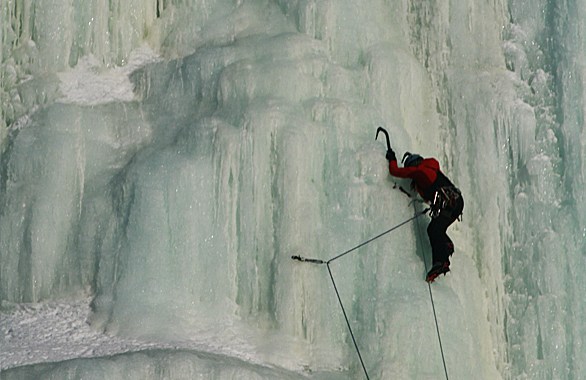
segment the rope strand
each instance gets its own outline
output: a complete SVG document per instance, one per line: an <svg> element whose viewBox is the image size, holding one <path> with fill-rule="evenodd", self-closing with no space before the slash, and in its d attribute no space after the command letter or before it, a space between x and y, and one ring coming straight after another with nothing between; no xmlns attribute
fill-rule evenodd
<svg viewBox="0 0 586 380"><path fill-rule="evenodd" d="M446 380L449 380L446 363L444 353L438 321L432 292L431 283L428 282L428 286L431 304L432 307L435 324L438 339L440 350L443 366L446 378ZM422 241L421 227L418 223L418 228L417 228L419 236L419 241ZM425 270L428 271L428 266L424 256ZM417 214L417 208L414 203L414 209Z"/></svg>
<svg viewBox="0 0 586 380"><path fill-rule="evenodd" d="M367 380L370 379L365 365L354 335L348 318L340 296L336 285L334 279L333 275L330 268L329 261L326 265L336 294L338 300L341 308L348 328L355 348L357 353L364 372Z"/></svg>
<svg viewBox="0 0 586 380"><path fill-rule="evenodd" d="M311 258L307 258L297 255L291 257L292 259L304 262L316 264L326 264L328 271L331 280L339 303L349 331L363 370L367 380L370 379L351 326L340 296L330 267L330 263L360 248L410 222L429 211L429 207L418 213L416 203L414 207L415 212L414 216L403 222L361 243L354 247L335 256L327 261ZM433 313L435 324L446 380L449 380L445 358L437 316L430 282L428 286ZM419 242L422 238L421 227L418 225ZM428 272L428 266L424 256L425 271Z"/></svg>
<svg viewBox="0 0 586 380"><path fill-rule="evenodd" d="M291 259L303 262L306 262L316 264L328 264L362 247L383 236L410 222L429 211L428 207L427 209L415 214L414 216L403 222L398 224L383 232L379 234L338 255L326 261L320 259L301 257L303 256L295 255L291 256Z"/></svg>
<svg viewBox="0 0 586 380"><path fill-rule="evenodd" d="M429 211L429 209L426 209L420 212L416 212L414 216L403 222L381 233L334 257L327 261L324 261L320 259L306 258L298 255L290 256L294 260L315 264L326 264L337 298L341 308L349 331L356 351L358 355L361 365L367 380L370 379L351 326L341 299L332 273L330 267L331 262L348 254L385 235L410 222Z"/></svg>
<svg viewBox="0 0 586 380"><path fill-rule="evenodd" d="M329 263L350 253L357 249L362 247L367 244L385 235L406 224L410 222L429 211L429 209L426 209L414 215L414 216L407 220L391 228L384 232L383 232L376 236L356 246L336 256L326 262Z"/></svg>

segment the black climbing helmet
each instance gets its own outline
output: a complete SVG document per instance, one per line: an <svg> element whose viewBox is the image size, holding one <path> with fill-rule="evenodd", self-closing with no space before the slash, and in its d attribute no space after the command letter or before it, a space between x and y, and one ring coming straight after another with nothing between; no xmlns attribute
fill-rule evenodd
<svg viewBox="0 0 586 380"><path fill-rule="evenodd" d="M417 154L413 154L409 152L406 152L403 157L402 162L403 163L405 167L416 166L420 164L423 159L423 157Z"/></svg>

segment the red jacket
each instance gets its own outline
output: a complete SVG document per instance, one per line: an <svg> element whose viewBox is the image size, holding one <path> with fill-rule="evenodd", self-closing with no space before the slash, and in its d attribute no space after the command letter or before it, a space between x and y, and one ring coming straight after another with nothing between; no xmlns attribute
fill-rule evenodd
<svg viewBox="0 0 586 380"><path fill-rule="evenodd" d="M438 180L438 176L446 178L444 175L439 176L440 171L439 162L433 158L426 158L419 164L420 165L400 168L395 160L390 161L389 166L390 174L396 177L405 178L411 178L413 181L416 189L423 199L429 202L432 202L435 191L430 191L437 187L436 181Z"/></svg>

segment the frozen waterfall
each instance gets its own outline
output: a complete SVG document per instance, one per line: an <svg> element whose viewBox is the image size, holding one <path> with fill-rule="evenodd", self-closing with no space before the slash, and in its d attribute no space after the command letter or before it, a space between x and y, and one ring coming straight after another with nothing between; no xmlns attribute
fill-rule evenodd
<svg viewBox="0 0 586 380"><path fill-rule="evenodd" d="M586 1L457 1L439 2L383 0L173 0L51 1L7 0L0 3L0 373L2 379L56 378L163 379L358 379L364 375L325 266L291 261L291 255L328 259L412 217L415 209L394 184L409 188L409 184L389 177L383 142L373 140L378 126L386 127L398 156L408 151L438 158L443 170L462 191L466 200L465 219L448 230L456 246L451 272L431 286L438 323L436 330L424 269L430 258L426 215L332 263L331 268L371 379L436 379L445 377L438 339L439 330L449 379L578 379L586 377L585 279L580 274L586 251L585 145Z"/></svg>

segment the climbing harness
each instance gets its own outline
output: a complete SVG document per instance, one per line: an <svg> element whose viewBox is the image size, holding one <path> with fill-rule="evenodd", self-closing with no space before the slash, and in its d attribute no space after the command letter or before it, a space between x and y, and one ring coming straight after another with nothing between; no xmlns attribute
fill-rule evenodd
<svg viewBox="0 0 586 380"><path fill-rule="evenodd" d="M458 221L462 221L462 212L458 215L452 215L455 208L456 208L458 200L461 198L461 193L459 189L454 186L445 186L440 188L435 192L431 206L430 216L434 218L438 217L440 214L450 218L458 219Z"/></svg>

